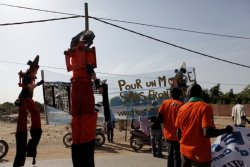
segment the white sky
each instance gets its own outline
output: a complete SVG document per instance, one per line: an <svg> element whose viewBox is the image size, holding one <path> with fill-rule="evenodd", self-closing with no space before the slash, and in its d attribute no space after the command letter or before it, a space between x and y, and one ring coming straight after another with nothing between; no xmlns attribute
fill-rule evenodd
<svg viewBox="0 0 250 167"><path fill-rule="evenodd" d="M66 0L0 0L1 3L75 14L84 15L84 3L87 2L89 9L89 15L96 17L121 20L190 30L246 37L250 38L250 0L244 0L239 1L233 0L188 0L190 1L170 0L94 0L84 1L76 0L72 1ZM210 88L216 85L210 83L221 83L221 91L228 92L232 87L235 93L237 93L250 83L249 68L233 65L179 49L108 25L92 19L89 19L90 28L95 34L94 46L96 47L98 68L95 70L99 72L121 74L133 74L167 70L179 68L184 60L188 67L195 67L197 80L203 88ZM7 101L14 102L21 90L18 86L18 72L21 70L25 71L29 67L25 65L6 63L2 61L7 61L19 63L27 63L28 60L33 60L36 55L40 55L40 65L54 67L65 68L64 54L63 53L69 46L72 37L84 29L84 18L73 19L41 23L7 26L0 26L0 71L1 75L0 98L0 104ZM112 23L141 33L171 43L196 51L213 56L249 66L250 64L250 39L239 39L199 34L170 30L116 22L110 22ZM0 5L0 24L63 17L67 17L67 15L48 13L15 8ZM42 93L42 89L38 88L34 93L34 99L43 102ZM41 67L40 69L48 70L64 74L67 74L66 70L59 70L52 68L45 68ZM42 77L38 75L38 81Z"/></svg>

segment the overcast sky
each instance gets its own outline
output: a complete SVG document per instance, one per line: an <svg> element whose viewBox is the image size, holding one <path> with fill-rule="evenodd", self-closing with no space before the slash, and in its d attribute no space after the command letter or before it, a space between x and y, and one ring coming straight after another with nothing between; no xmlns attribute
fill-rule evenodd
<svg viewBox="0 0 250 167"><path fill-rule="evenodd" d="M158 39L173 44L211 56L248 66L250 66L250 0L192 0L186 1L174 0L92 0L86 1L76 0L72 1L68 0L0 0L0 4L16 5L26 7L74 14L79 15L84 15L84 3L88 2L89 15L94 17L127 21L180 29L248 38L249 39L237 38L233 38L211 35L200 34L163 28L158 28L111 21L106 21ZM93 19L89 19L90 28L96 35L94 42L97 54L97 72L115 74L134 74L167 70L179 68L184 60L188 67L194 67L196 70L196 78L203 88L210 88L220 82L222 91L227 92L232 88L236 94L250 83L249 68L235 65L213 59L156 41L112 26ZM14 102L21 90L18 86L18 72L21 70L25 71L28 67L26 64L28 60L33 60L36 55L40 55L40 62L41 70L47 70L63 74L69 74L66 70L57 68L65 68L64 54L63 53L69 46L71 38L84 29L84 18L75 18L71 19L50 22L5 26L0 26L0 71L1 75L0 98L0 104L7 101ZM0 24L29 21L65 17L69 17L67 15L22 9L0 5ZM43 102L42 93L42 89L38 88L35 92L34 100ZM41 79L40 72L37 80Z"/></svg>

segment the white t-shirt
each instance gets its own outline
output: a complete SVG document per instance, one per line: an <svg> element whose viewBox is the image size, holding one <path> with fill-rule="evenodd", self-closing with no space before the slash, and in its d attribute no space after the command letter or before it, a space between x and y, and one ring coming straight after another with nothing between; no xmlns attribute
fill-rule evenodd
<svg viewBox="0 0 250 167"><path fill-rule="evenodd" d="M242 119L241 118L241 117L246 115L245 112L245 110L244 105L240 104L236 104L232 109L232 117L234 117L234 124L237 125L246 125L246 121Z"/></svg>

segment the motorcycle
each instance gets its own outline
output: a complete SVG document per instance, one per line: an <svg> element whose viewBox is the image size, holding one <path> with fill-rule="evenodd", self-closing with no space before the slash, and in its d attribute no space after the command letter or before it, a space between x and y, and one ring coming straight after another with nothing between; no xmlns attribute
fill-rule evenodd
<svg viewBox="0 0 250 167"><path fill-rule="evenodd" d="M143 132L142 130L138 129L132 129L130 132L131 135L130 140L130 145L133 150L138 151L145 145L151 145L150 136L148 136L144 133Z"/></svg>
<svg viewBox="0 0 250 167"><path fill-rule="evenodd" d="M96 129L96 135L95 142L95 146L102 146L105 142L106 138L105 137L103 128L99 127L97 128ZM70 128L68 129L67 130L67 131L63 138L63 144L67 147L71 147L72 145L72 132Z"/></svg>
<svg viewBox="0 0 250 167"><path fill-rule="evenodd" d="M0 139L0 159L1 159L6 156L7 152L8 154L9 147L6 141L4 141L1 137Z"/></svg>
<svg viewBox="0 0 250 167"><path fill-rule="evenodd" d="M131 135L130 140L130 145L133 150L137 152L138 151L142 149L144 147L142 146L149 145L150 147L151 143L151 140L149 135L148 137L145 133L144 134L142 130L138 129L132 129L130 132ZM168 146L164 138L162 138L162 147L163 151L168 151Z"/></svg>

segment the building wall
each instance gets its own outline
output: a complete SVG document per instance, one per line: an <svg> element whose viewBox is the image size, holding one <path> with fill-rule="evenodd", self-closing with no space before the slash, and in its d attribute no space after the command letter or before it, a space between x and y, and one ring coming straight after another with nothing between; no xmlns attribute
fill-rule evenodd
<svg viewBox="0 0 250 167"><path fill-rule="evenodd" d="M209 104L212 106L214 114L214 116L231 116L232 106L233 108L234 104ZM246 111L246 116L249 117L250 117L250 104L244 104Z"/></svg>

